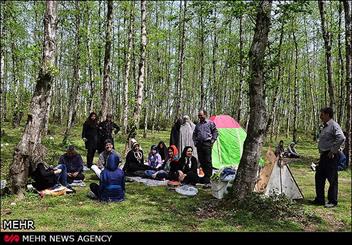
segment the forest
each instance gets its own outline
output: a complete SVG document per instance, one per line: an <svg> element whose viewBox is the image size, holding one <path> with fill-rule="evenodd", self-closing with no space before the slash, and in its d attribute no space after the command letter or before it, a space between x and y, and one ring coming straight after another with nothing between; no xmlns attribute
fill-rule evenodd
<svg viewBox="0 0 352 245"><path fill-rule="evenodd" d="M346 136L345 148L351 157L351 120L352 80L351 56L352 52L351 2L346 0L334 1L160 1L1 1L1 117L1 148L8 133L17 130L16 142L11 142L16 149L2 150L1 159L2 178L8 178L9 168L19 184L13 191L18 193L23 186L29 159L44 154L38 145L49 142L48 137L54 134L55 140L54 146L63 147L81 140L78 133L90 112L96 112L101 122L110 112L121 129L118 140L122 146L134 131L138 137L150 142L148 138L163 134L166 143L170 129L178 118L187 115L196 123L198 110L202 109L213 115L227 114L236 119L249 135L248 140L258 143L257 152L262 151L262 146L275 145L281 139L290 142L315 144L316 153L309 153L316 158L317 151L316 142L320 128L320 109L328 106L334 108L334 120L340 125ZM248 164L257 169L260 152ZM241 161L248 160L249 148ZM246 182L254 181L247 176Z"/></svg>

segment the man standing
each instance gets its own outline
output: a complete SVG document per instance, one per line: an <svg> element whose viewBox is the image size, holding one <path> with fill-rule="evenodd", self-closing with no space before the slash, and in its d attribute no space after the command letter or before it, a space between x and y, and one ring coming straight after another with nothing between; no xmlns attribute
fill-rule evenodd
<svg viewBox="0 0 352 245"><path fill-rule="evenodd" d="M208 187L210 183L210 178L212 174L212 158L211 160L212 147L218 136L218 132L214 122L207 119L207 112L201 109L198 114L199 122L196 126L193 133L193 140L196 147L198 155L198 159L202 168L204 172L204 176L201 180L202 183L208 185L205 187Z"/></svg>
<svg viewBox="0 0 352 245"><path fill-rule="evenodd" d="M345 137L339 125L333 119L333 108L327 107L320 110L320 118L324 125L319 138L318 146L320 154L320 158L318 166L316 168L315 180L316 190L316 199L311 203L318 205L325 205L326 208L331 208L337 205L338 189L338 160L339 156L338 152L340 147L344 143ZM329 181L328 198L328 202L325 204L324 188L326 179Z"/></svg>
<svg viewBox="0 0 352 245"><path fill-rule="evenodd" d="M112 121L112 114L107 114L106 119L106 120L100 123L99 122L100 138L100 146L98 149L99 153L103 152L104 150L105 145L104 143L107 139L111 140L113 146L114 146L114 142L112 133L114 132L116 135L120 129L119 126Z"/></svg>

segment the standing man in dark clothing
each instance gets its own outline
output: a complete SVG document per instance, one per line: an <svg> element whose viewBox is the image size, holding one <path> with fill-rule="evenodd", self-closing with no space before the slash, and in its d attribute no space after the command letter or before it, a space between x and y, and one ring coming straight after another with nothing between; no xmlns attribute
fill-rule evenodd
<svg viewBox="0 0 352 245"><path fill-rule="evenodd" d="M321 132L319 139L318 146L320 154L320 160L318 165L316 168L315 180L316 190L316 199L311 203L318 205L323 205L327 208L331 208L337 205L338 191L338 160L339 156L338 152L340 147L344 143L345 137L338 123L333 120L333 108L327 107L320 110L320 118L324 124L324 127ZM326 178L329 182L328 197L328 201L325 205L325 200L324 190Z"/></svg>
<svg viewBox="0 0 352 245"><path fill-rule="evenodd" d="M83 125L82 138L85 143L85 147L87 150L87 165L89 169L92 166L93 162L94 155L98 147L98 129L99 131L97 120L97 116L95 112L91 112L89 116Z"/></svg>
<svg viewBox="0 0 352 245"><path fill-rule="evenodd" d="M99 153L103 152L105 148L105 144L104 143L107 139L111 140L113 146L114 146L114 142L112 132L114 131L115 134L119 133L120 127L112 121L112 114L107 114L106 119L105 121L99 123L100 137L100 141L98 151Z"/></svg>
<svg viewBox="0 0 352 245"><path fill-rule="evenodd" d="M210 184L210 178L212 174L212 158L211 160L212 147L218 136L218 132L215 123L207 119L207 112L201 109L198 114L199 122L196 126L193 135L193 140L195 145L197 149L199 163L202 168L204 172L204 177L199 181L205 184Z"/></svg>

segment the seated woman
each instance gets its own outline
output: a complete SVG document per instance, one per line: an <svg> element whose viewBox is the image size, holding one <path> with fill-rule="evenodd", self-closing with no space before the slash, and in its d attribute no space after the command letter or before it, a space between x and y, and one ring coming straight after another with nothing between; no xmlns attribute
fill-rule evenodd
<svg viewBox="0 0 352 245"><path fill-rule="evenodd" d="M160 141L157 146L157 150L161 157L163 163L167 160L168 156L168 149L163 141Z"/></svg>
<svg viewBox="0 0 352 245"><path fill-rule="evenodd" d="M166 160L160 168L158 168L158 171L154 171L154 173L152 173L151 177L155 179L161 180L168 179L169 174L170 172L171 166L178 166L178 159L177 157L178 151L175 145L171 145L167 150L168 150L168 156ZM145 172L152 171L154 170L148 170Z"/></svg>
<svg viewBox="0 0 352 245"><path fill-rule="evenodd" d="M171 180L177 180L184 184L196 185L197 182L199 182L199 179L197 171L198 162L196 158L192 155L193 153L193 148L190 146L186 146L183 151L181 157L178 162L177 166L173 165L172 164L169 176Z"/></svg>
<svg viewBox="0 0 352 245"><path fill-rule="evenodd" d="M67 176L66 167L63 163L55 167L47 166L44 162L40 162L33 166L31 167L29 171L30 171L30 175L34 181L33 186L37 191L41 191L46 189L53 188L60 184L67 187Z"/></svg>
<svg viewBox="0 0 352 245"><path fill-rule="evenodd" d="M144 164L144 159L143 152L140 148L139 144L136 141L132 146L132 150L130 150L126 156L126 162L123 168L124 171L127 176L136 176L145 177L145 175L144 171L147 170L155 170L155 169L149 166Z"/></svg>
<svg viewBox="0 0 352 245"><path fill-rule="evenodd" d="M77 153L74 146L70 145L67 149L65 154L61 155L59 161L59 165L62 164L66 166L67 174L67 181L70 185L74 180L84 180L85 177L83 173L83 161L81 155Z"/></svg>
<svg viewBox="0 0 352 245"><path fill-rule="evenodd" d="M100 181L99 185L95 183L91 183L90 188L91 191L98 200L103 201L119 202L124 200L125 192L125 177L124 173L118 166L120 161L119 157L114 154L108 156L106 167L101 171L100 176Z"/></svg>
<svg viewBox="0 0 352 245"><path fill-rule="evenodd" d="M284 144L283 140L280 140L280 141L275 150L275 155L276 157L281 156L283 156L281 155L285 152L284 148Z"/></svg>
<svg viewBox="0 0 352 245"><path fill-rule="evenodd" d="M290 158L298 158L300 157L298 153L296 151L295 146L295 142L291 142L287 149L287 151L285 153L286 156Z"/></svg>
<svg viewBox="0 0 352 245"><path fill-rule="evenodd" d="M157 147L156 145L152 145L151 148L150 152L148 156L148 166L153 167L151 168L157 169L161 167L162 165L162 159L160 155L157 151Z"/></svg>

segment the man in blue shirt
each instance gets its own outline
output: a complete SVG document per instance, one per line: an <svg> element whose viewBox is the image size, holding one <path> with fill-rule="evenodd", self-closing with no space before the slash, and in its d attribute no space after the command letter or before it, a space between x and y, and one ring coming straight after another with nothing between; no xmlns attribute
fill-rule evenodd
<svg viewBox="0 0 352 245"><path fill-rule="evenodd" d="M210 178L212 174L212 158L211 160L212 147L218 136L218 132L215 123L207 119L207 112L201 109L198 114L199 122L196 126L193 135L193 140L195 145L197 149L198 157L199 162L204 172L204 176L200 181L208 186L210 183Z"/></svg>
<svg viewBox="0 0 352 245"><path fill-rule="evenodd" d="M330 208L337 205L338 189L338 170L339 150L342 144L344 143L345 137L338 123L333 120L333 109L329 107L321 109L320 118L324 124L324 127L321 132L319 139L318 146L320 154L320 158L318 166L316 168L315 180L316 190L316 197L312 204L321 205L325 205L326 208ZM326 179L327 179L329 183L328 196L328 202L325 204L324 188Z"/></svg>

